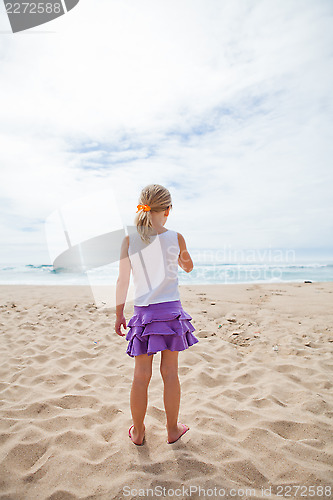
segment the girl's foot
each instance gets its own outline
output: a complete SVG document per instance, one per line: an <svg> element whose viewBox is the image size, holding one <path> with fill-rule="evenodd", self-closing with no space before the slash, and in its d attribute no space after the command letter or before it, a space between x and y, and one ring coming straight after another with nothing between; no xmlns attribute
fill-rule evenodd
<svg viewBox="0 0 333 500"><path fill-rule="evenodd" d="M186 424L178 423L176 429L175 429L168 431L168 439L167 443L170 444L171 444L175 442L183 435L189 430L189 428Z"/></svg>
<svg viewBox="0 0 333 500"><path fill-rule="evenodd" d="M142 445L144 443L145 433L145 426L143 423L143 427L141 431L140 432L132 425L129 430L129 436L134 444L138 445Z"/></svg>

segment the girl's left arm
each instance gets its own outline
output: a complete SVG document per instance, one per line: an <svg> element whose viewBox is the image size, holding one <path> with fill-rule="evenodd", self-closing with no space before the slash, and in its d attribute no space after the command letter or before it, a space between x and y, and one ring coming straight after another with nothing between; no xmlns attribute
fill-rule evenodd
<svg viewBox="0 0 333 500"><path fill-rule="evenodd" d="M121 246L119 266L119 275L117 280L116 289L116 317L115 330L118 335L125 336L121 333L120 326L122 323L125 329L126 327L126 321L123 314L124 309L129 285L131 268L130 260L128 254L128 247L129 239L126 235Z"/></svg>

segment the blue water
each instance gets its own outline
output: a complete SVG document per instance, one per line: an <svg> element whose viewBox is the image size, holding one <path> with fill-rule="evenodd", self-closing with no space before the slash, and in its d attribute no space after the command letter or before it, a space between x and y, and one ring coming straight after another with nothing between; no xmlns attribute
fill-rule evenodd
<svg viewBox="0 0 333 500"><path fill-rule="evenodd" d="M194 268L191 273L186 273L180 267L178 272L179 284L217 284L240 283L267 283L300 282L307 280L314 282L326 282L333 281L333 262L319 262L311 261L307 262L277 263L248 262L242 263L200 262L193 258ZM73 273L54 270L52 265L14 264L0 264L0 284L47 285L89 285L92 279L95 284L114 285L118 276L119 264L115 263L89 271L89 276L85 273Z"/></svg>

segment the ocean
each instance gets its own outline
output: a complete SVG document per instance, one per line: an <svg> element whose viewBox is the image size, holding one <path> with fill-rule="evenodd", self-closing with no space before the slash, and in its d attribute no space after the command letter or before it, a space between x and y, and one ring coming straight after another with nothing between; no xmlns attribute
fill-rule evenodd
<svg viewBox="0 0 333 500"><path fill-rule="evenodd" d="M266 283L301 282L307 281L318 282L333 281L333 259L320 260L311 258L296 259L295 256L280 262L277 255L263 256L266 257L258 259L249 262L249 254L242 256L244 261L232 262L222 262L216 250L211 251L207 249L194 251L189 250L194 264L193 270L188 274L179 267L178 272L179 284L216 284L249 283ZM0 284L23 285L89 285L92 281L96 284L114 285L118 276L119 263L116 262L108 265L83 272L69 272L65 270L55 269L49 264L18 264L4 263L0 264Z"/></svg>

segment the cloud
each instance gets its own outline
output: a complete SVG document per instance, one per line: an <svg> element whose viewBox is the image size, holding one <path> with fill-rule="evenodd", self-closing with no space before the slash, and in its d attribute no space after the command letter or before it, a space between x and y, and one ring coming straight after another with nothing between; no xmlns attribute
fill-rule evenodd
<svg viewBox="0 0 333 500"><path fill-rule="evenodd" d="M10 257L14 250L24 259L31 255L31 248L47 259L46 245L42 232L21 230L44 218L61 204L110 185L117 191L125 223L132 224L140 188L153 182L167 185L173 197L173 209L168 226L184 234L189 247L231 245L241 247L330 245L333 221L330 129L332 125L332 6L330 1L247 1L191 0L162 2L146 1L138 2L100 0L95 6L83 1L68 14L48 24L49 33L1 35L0 98L0 200L2 231L5 243L1 250L0 260ZM5 30L8 20L2 15L0 28Z"/></svg>

